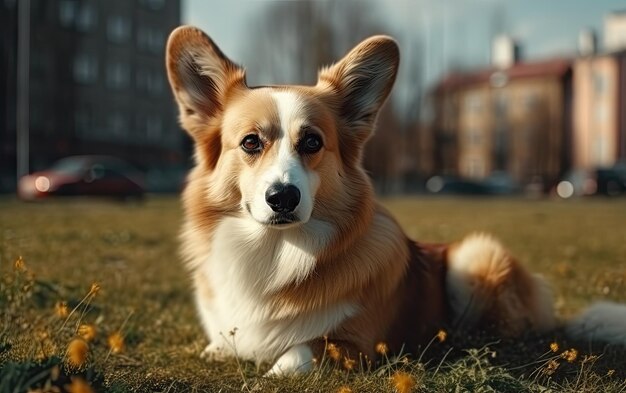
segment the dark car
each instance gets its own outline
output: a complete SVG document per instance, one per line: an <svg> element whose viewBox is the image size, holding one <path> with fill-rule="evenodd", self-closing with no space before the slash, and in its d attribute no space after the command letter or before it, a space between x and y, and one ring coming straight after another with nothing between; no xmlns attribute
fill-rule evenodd
<svg viewBox="0 0 626 393"><path fill-rule="evenodd" d="M556 194L565 199L577 196L602 195L609 196L616 196L626 194L626 172L620 167L616 166L611 168L597 168L590 170L575 170L568 172L556 186Z"/></svg>
<svg viewBox="0 0 626 393"><path fill-rule="evenodd" d="M128 163L118 158L109 156L84 156L72 156L60 160L48 169L30 174L21 178L18 187L18 196L25 200L35 200L51 196L99 196L139 200L143 198L145 192L143 176L141 172Z"/></svg>
<svg viewBox="0 0 626 393"><path fill-rule="evenodd" d="M470 195L485 195L490 194L489 188L483 183L454 176L437 176L432 177L426 182L425 187L427 191L433 194L447 194Z"/></svg>

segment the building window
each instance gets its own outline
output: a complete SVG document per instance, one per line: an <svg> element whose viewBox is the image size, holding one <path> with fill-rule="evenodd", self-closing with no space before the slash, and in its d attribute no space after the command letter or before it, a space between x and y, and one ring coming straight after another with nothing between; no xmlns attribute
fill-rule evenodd
<svg viewBox="0 0 626 393"><path fill-rule="evenodd" d="M146 132L148 140L156 141L160 140L162 136L163 126L161 117L155 114L151 114L146 119Z"/></svg>
<svg viewBox="0 0 626 393"><path fill-rule="evenodd" d="M59 5L59 20L62 26L68 28L73 26L75 22L77 15L77 5L76 1L70 0L62 0Z"/></svg>
<svg viewBox="0 0 626 393"><path fill-rule="evenodd" d="M145 7L152 10L157 10L162 9L165 3L165 0L139 0L140 4Z"/></svg>
<svg viewBox="0 0 626 393"><path fill-rule="evenodd" d="M126 134L128 130L128 122L126 117L121 112L117 111L112 111L108 116L108 128L110 133L115 137L119 137Z"/></svg>
<svg viewBox="0 0 626 393"><path fill-rule="evenodd" d="M127 63L119 62L113 62L107 64L106 75L106 84L108 88L115 89L124 89L128 87L130 83L130 68Z"/></svg>
<svg viewBox="0 0 626 393"><path fill-rule="evenodd" d="M155 54L159 54L163 52L165 44L165 38L164 34L160 30L144 26L138 27L137 36L137 45L139 49L146 52L150 52Z"/></svg>
<svg viewBox="0 0 626 393"><path fill-rule="evenodd" d="M97 21L97 15L96 10L94 5L90 3L82 3L79 11L76 17L76 27L78 31L83 32L88 32L95 28Z"/></svg>
<svg viewBox="0 0 626 393"><path fill-rule="evenodd" d="M532 111L533 110L537 107L538 99L537 95L532 92L529 92L523 96L523 104L526 110Z"/></svg>
<svg viewBox="0 0 626 393"><path fill-rule="evenodd" d="M478 129L474 128L468 128L466 132L466 142L469 146L473 146L476 147L481 145L482 143L482 135L480 131Z"/></svg>
<svg viewBox="0 0 626 393"><path fill-rule="evenodd" d="M476 113L481 111L482 107L482 98L480 94L478 93L470 93L465 96L464 102L465 108L468 112L472 113Z"/></svg>
<svg viewBox="0 0 626 393"><path fill-rule="evenodd" d="M130 20L126 17L116 15L109 18L107 22L107 35L110 41L116 43L123 43L129 40L131 33L131 24Z"/></svg>
<svg viewBox="0 0 626 393"><path fill-rule="evenodd" d="M80 54L75 57L73 67L73 73L75 82L83 84L89 84L93 83L97 80L98 72L98 64L97 59L94 55L90 54Z"/></svg>
<svg viewBox="0 0 626 393"><path fill-rule="evenodd" d="M598 123L602 124L607 122L608 118L608 109L606 105L604 103L600 102L596 102L595 107L595 121Z"/></svg>
<svg viewBox="0 0 626 393"><path fill-rule="evenodd" d="M148 69L139 69L136 74L136 87L139 92L143 92L148 93L152 95L159 95L163 92L165 85L164 80L160 72L158 72Z"/></svg>
<svg viewBox="0 0 626 393"><path fill-rule="evenodd" d="M76 134L80 136L87 136L90 134L92 127L92 120L93 116L90 108L83 107L76 110L74 114L74 122Z"/></svg>
<svg viewBox="0 0 626 393"><path fill-rule="evenodd" d="M607 80L606 75L601 74L597 72L593 74L593 79L594 89L595 93L601 95L606 93L607 87Z"/></svg>

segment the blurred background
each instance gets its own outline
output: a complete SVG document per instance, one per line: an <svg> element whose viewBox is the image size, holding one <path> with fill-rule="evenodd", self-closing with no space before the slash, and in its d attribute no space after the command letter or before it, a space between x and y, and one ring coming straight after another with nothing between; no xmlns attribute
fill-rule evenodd
<svg viewBox="0 0 626 393"><path fill-rule="evenodd" d="M395 36L402 50L401 70L392 96L380 115L378 131L368 145L364 162L380 194L429 193L557 195L564 198L593 194L626 195L626 3L622 0L388 0L217 1L183 0L0 0L0 191L34 199L54 194L65 195L88 194L141 198L147 193L179 192L192 161L192 143L177 124L177 114L164 69L164 45L170 30L181 24L194 24L207 32L230 58L246 67L249 85L284 83L314 84L318 67L332 63L362 39L375 33Z"/></svg>

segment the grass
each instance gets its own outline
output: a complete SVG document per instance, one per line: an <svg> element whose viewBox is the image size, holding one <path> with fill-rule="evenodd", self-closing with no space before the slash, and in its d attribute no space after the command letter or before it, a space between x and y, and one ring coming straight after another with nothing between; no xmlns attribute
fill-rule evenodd
<svg viewBox="0 0 626 393"><path fill-rule="evenodd" d="M530 336L514 341L449 332L444 342L436 339L424 350L422 359L394 358L363 372L348 373L323 366L313 373L293 378L267 379L261 377L267 366L234 362L207 364L198 357L206 342L191 301L190 284L177 255L181 211L176 198L156 197L141 205L127 205L93 200L62 200L28 205L6 197L0 203L0 392L36 390L53 391L53 387L74 391L142 391L338 391L348 392L411 391L551 391L626 392L626 351L622 348L592 348L568 341L558 332L545 336ZM534 270L542 272L553 285L558 313L565 318L572 315L593 301L603 299L626 302L626 199L601 199L570 201L507 199L455 199L405 198L384 201L411 237L428 242L451 241L475 230L493 233ZM566 360L572 347L577 350L575 359ZM559 349L553 352L549 344L557 342Z"/></svg>

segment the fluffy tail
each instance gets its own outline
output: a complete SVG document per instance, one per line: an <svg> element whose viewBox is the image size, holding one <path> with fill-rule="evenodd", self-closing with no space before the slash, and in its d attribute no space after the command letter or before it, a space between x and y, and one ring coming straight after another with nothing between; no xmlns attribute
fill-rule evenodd
<svg viewBox="0 0 626 393"><path fill-rule="evenodd" d="M488 235L475 234L467 237L450 248L448 254L448 272L446 284L449 299L457 325L485 328L495 328L497 334L507 336L516 336L527 330L546 331L557 327L553 307L553 300L550 288L540 276L529 273L522 265L518 263L500 243Z"/></svg>
<svg viewBox="0 0 626 393"><path fill-rule="evenodd" d="M496 328L496 333L503 336L516 336L527 330L545 332L559 327L555 317L552 294L549 286L542 277L529 272L496 240L486 234L472 234L449 248L447 260L448 272L446 279L446 287L456 324L464 327ZM626 346L626 305L607 302L597 302L578 316L564 323L565 332L568 337L578 341L621 345Z"/></svg>
<svg viewBox="0 0 626 393"><path fill-rule="evenodd" d="M626 346L626 305L607 302L598 302L591 306L578 316L565 324L565 330L567 335L571 338L580 341L599 342Z"/></svg>

